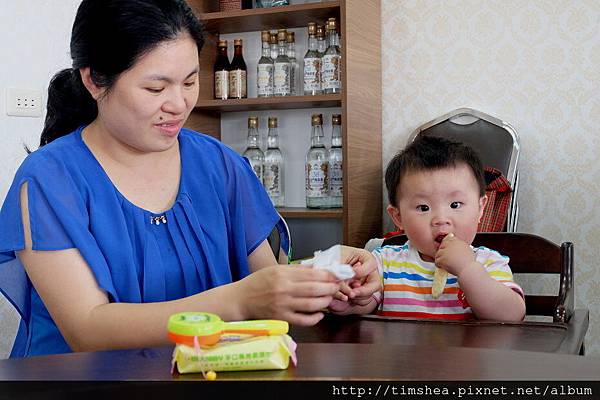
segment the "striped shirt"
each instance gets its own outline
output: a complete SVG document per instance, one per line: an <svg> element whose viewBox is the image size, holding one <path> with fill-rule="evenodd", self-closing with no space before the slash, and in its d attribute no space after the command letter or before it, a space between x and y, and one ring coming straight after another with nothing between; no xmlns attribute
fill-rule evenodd
<svg viewBox="0 0 600 400"><path fill-rule="evenodd" d="M421 318L457 320L463 320L475 318L474 314L458 284L458 280L456 276L448 274L446 285L441 296L435 300L432 296L433 275L436 267L434 263L423 261L415 248L408 242L401 246L387 246L376 248L372 253L377 260L379 271L383 281L383 298L377 311L378 315L392 317ZM485 247L473 248L477 260L486 270L489 276L502 283L524 296L523 291L520 286L513 281L513 277L509 264L509 258Z"/></svg>

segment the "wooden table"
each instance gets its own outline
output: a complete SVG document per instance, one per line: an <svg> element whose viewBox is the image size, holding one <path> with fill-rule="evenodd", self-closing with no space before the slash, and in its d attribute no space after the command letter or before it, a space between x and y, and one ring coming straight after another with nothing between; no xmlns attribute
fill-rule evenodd
<svg viewBox="0 0 600 400"><path fill-rule="evenodd" d="M399 320L366 319L355 317L338 317L329 315L315 327L292 327L290 334L298 343L298 365L285 370L219 373L219 379L302 380L372 379L387 380L471 380L600 379L600 359L559 353L576 353L582 339L572 326L556 326L538 323L504 324L479 322L465 323L431 322ZM0 361L0 380L198 380L200 375L170 375L171 347L162 348L69 354ZM572 320L571 324L587 327L588 319L586 313L581 321Z"/></svg>
<svg viewBox="0 0 600 400"><path fill-rule="evenodd" d="M412 320L393 318L380 318L375 316L363 317L346 316L342 317L327 315L316 327L291 327L291 335L298 343L379 343L403 345L446 346L518 350L571 354L579 354L589 322L589 311L576 309L568 324L537 322L507 323L487 322L483 321L461 322Z"/></svg>

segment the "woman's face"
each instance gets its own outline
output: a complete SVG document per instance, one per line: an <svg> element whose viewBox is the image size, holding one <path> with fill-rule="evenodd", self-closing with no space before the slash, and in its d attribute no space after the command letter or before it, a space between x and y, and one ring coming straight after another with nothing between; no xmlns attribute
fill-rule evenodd
<svg viewBox="0 0 600 400"><path fill-rule="evenodd" d="M115 84L98 102L98 120L112 138L135 151L144 153L168 150L176 143L179 132L196 103L198 95L198 53L196 43L189 35L185 34L174 40L162 43L139 59L131 68L120 75Z"/></svg>

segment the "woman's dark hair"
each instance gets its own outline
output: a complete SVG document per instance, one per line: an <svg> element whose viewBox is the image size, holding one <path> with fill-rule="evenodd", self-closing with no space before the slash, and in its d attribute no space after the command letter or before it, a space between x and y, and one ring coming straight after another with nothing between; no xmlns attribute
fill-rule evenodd
<svg viewBox="0 0 600 400"><path fill-rule="evenodd" d="M58 72L51 80L48 91L47 113L40 141L40 147L74 130L80 126L92 122L97 116L97 103L84 86L79 72L80 68L89 67L92 81L98 86L108 90L114 85L120 74L132 67L138 59L164 41L174 40L182 33L188 33L196 43L199 52L203 45L202 25L184 0L83 0L78 9L72 30L70 48L72 67Z"/></svg>
<svg viewBox="0 0 600 400"><path fill-rule="evenodd" d="M471 170L479 187L480 196L485 195L485 182L484 167L477 153L469 146L442 138L430 136L420 136L392 159L386 168L385 177L386 186L388 193L389 204L397 207L397 189L400 185L401 180L408 172L428 171L456 166L463 164L468 166Z"/></svg>

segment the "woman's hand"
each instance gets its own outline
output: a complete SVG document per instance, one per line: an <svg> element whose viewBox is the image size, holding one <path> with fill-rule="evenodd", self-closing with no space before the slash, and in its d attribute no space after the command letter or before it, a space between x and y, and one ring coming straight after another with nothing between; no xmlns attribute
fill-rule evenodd
<svg viewBox="0 0 600 400"><path fill-rule="evenodd" d="M308 268L298 265L277 265L263 268L241 280L235 283L236 287L234 300L238 303L242 314L240 319L281 319L296 325L313 325L319 322L323 317L322 310L328 306L339 288L339 284L334 275L325 270Z"/></svg>

